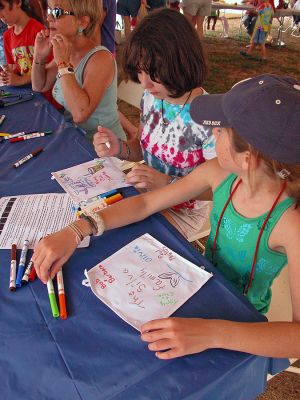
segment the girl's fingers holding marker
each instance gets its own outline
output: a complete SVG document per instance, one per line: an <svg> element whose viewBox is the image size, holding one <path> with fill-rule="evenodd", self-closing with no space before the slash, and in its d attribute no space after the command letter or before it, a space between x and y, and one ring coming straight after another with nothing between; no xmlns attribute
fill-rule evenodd
<svg viewBox="0 0 300 400"><path fill-rule="evenodd" d="M77 247L77 242L76 238L74 234L71 230L66 227L62 230L57 232L42 239L35 248L35 252L33 256L34 265L35 265L37 274L43 283L47 283L49 276L52 278L56 275L57 272L69 258Z"/></svg>

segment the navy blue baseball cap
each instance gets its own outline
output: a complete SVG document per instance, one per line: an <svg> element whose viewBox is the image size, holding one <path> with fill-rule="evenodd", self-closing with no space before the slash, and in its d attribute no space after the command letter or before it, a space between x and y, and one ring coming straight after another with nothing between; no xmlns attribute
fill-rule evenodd
<svg viewBox="0 0 300 400"><path fill-rule="evenodd" d="M206 95L197 97L191 103L190 111L192 119L198 124L213 127L229 127L234 129L240 136L257 150L270 159L289 164L300 164L300 82L291 77L265 74L238 82L225 94Z"/></svg>

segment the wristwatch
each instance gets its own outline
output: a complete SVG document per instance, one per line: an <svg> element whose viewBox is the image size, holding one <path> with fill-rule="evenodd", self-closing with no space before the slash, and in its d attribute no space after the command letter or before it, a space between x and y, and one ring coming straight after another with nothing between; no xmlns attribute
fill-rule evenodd
<svg viewBox="0 0 300 400"><path fill-rule="evenodd" d="M59 80L62 76L69 74L74 74L74 70L73 68L69 66L70 67L59 68L57 76Z"/></svg>

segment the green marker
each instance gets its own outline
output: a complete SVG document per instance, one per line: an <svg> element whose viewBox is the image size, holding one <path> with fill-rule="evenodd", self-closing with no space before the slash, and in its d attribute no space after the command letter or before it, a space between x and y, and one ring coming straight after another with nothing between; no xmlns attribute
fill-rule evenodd
<svg viewBox="0 0 300 400"><path fill-rule="evenodd" d="M59 312L57 304L52 280L49 277L47 284L47 286L49 298L52 314L55 318L59 317Z"/></svg>

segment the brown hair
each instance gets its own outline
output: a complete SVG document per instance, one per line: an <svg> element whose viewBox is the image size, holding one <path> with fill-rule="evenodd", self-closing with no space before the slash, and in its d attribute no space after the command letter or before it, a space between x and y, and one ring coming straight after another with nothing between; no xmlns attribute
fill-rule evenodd
<svg viewBox="0 0 300 400"><path fill-rule="evenodd" d="M272 178L277 180L281 179L278 174L281 171L285 170L289 172L289 174L286 178L287 186L286 188L287 194L295 200L296 207L300 206L300 164L293 165L273 160L265 156L261 153L255 149L248 143L235 131L231 127L231 141L233 145L234 150L239 153L245 151L249 151L255 159L263 161L266 174Z"/></svg>
<svg viewBox="0 0 300 400"><path fill-rule="evenodd" d="M123 70L132 81L139 83L138 77L138 73L142 71L146 72L153 81L163 84L170 93L170 97L177 98L197 87L201 86L207 74L207 67L206 58L200 41L197 32L183 15L174 10L167 9L163 9L152 12L144 18L131 35L125 47L123 55Z"/></svg>
<svg viewBox="0 0 300 400"><path fill-rule="evenodd" d="M74 12L74 16L77 18L87 16L90 18L90 22L88 26L84 29L83 34L87 37L91 37L94 33L97 28L100 24L101 19L102 15L102 0L63 0L63 4L65 4L70 7L70 11Z"/></svg>

